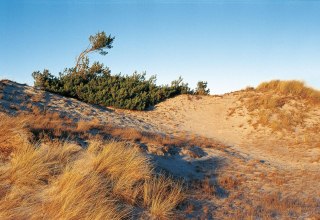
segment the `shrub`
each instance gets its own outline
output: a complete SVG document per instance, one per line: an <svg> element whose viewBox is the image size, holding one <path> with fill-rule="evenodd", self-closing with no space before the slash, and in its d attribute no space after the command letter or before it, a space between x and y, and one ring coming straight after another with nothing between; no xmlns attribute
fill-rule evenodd
<svg viewBox="0 0 320 220"><path fill-rule="evenodd" d="M207 89L207 82L203 81L199 81L197 84L197 89L196 87L195 94L198 95L209 95L210 91L210 89Z"/></svg>
<svg viewBox="0 0 320 220"><path fill-rule="evenodd" d="M164 100L180 94L192 93L191 89L183 81L181 77L177 80L172 81L171 85L156 86L156 77L152 76L146 80L145 73L139 74L136 72L129 76L120 74L112 75L110 70L102 64L95 62L90 66L87 54L91 52L98 52L103 55L108 53L103 50L112 48L112 43L115 37L107 36L102 32L94 36L90 36L90 47L82 52L79 56L75 67L71 68L67 68L57 77L53 75L46 68L43 72L37 71L32 73L34 80L34 86L38 87L47 91L52 92L66 96L75 98L82 101L103 106L112 106L118 108L137 110L143 110Z"/></svg>

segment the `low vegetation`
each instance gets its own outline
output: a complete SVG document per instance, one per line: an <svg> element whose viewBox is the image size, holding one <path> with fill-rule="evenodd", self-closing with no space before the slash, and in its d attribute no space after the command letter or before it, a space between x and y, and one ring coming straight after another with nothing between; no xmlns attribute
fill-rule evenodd
<svg viewBox="0 0 320 220"><path fill-rule="evenodd" d="M194 92L189 88L187 83L184 83L181 77L177 80L172 81L170 85L166 85L160 86L156 85L156 76L152 76L148 80L145 73L140 74L136 72L130 76L121 74L111 75L111 71L101 63L95 61L90 67L88 53L98 52L102 55L107 55L106 49L111 49L115 37L107 36L104 32L100 32L95 35L90 37L90 46L79 55L75 67L71 68L66 68L58 77L53 75L47 69L42 72L38 71L33 72L32 75L35 81L33 85L47 91L78 99L85 102L105 106L112 106L118 108L138 110L144 110L162 101L180 94L193 94ZM203 95L209 94L207 87L207 82L199 81L198 86L196 90L196 94Z"/></svg>
<svg viewBox="0 0 320 220"><path fill-rule="evenodd" d="M12 117L0 115L0 151L1 155L0 178L0 219L124 219L143 215L162 219L171 218L174 214L174 209L184 199L182 184L162 175L158 176L153 170L153 166L147 157L136 149L123 142L106 141L90 138L88 148L82 148L75 143L49 139L42 139L35 142L33 133L28 129L27 122L18 117Z"/></svg>
<svg viewBox="0 0 320 220"><path fill-rule="evenodd" d="M110 106L118 108L136 110L144 110L162 101L180 94L187 94L192 92L187 84L183 83L182 77L174 81L170 85L160 86L156 85L156 77L154 76L146 80L145 73L141 74L135 73L130 76L128 75L124 76L119 74L115 75L111 75L110 71L101 64L95 63L91 66L88 65L79 72L75 72L74 68L66 69L64 73L56 77L47 70L34 72L33 76L35 80L35 85L47 91L78 99L87 103L101 105L106 107Z"/></svg>
<svg viewBox="0 0 320 220"><path fill-rule="evenodd" d="M274 131L293 131L298 128L309 128L317 126L306 122L308 117L309 111L312 106L316 106L320 104L320 92L312 88L305 86L304 82L293 80L287 81L273 80L273 81L261 83L256 89L247 89L245 93L242 94L240 100L242 100L244 105L253 118L251 121L254 127L263 126L271 128ZM235 113L237 109L230 109L230 115Z"/></svg>
<svg viewBox="0 0 320 220"><path fill-rule="evenodd" d="M197 87L194 94L199 95L208 95L210 93L210 89L207 88L207 82L205 81L200 81L197 83Z"/></svg>
<svg viewBox="0 0 320 220"><path fill-rule="evenodd" d="M316 103L316 104L320 103L320 91L314 89L306 86L303 82L295 80L284 81L278 80L273 80L269 82L264 82L259 85L256 90L260 92L271 92L288 97L303 99L309 102Z"/></svg>

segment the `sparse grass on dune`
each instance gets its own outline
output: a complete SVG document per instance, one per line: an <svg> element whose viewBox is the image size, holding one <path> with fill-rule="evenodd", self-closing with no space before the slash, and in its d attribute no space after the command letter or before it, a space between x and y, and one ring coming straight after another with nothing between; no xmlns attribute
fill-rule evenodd
<svg viewBox="0 0 320 220"><path fill-rule="evenodd" d="M320 203L318 189L319 176L317 171L311 171L307 169L296 169L290 172L286 170L269 168L262 173L258 159L257 161L252 160L246 161L239 158L223 167L216 175L216 180L205 179L201 182L193 182L192 186L197 194L199 201L204 201L208 200L215 201L214 206L213 219L319 219L320 215ZM227 196L220 200L222 194L227 192ZM206 216L198 219L211 219Z"/></svg>
<svg viewBox="0 0 320 220"><path fill-rule="evenodd" d="M105 132L110 134L114 137L122 139L122 140L139 142L144 143L162 146L175 146L179 147L190 146L190 145L194 146L198 146L206 148L214 147L216 148L220 147L224 147L222 144L215 141L213 139L195 135L192 135L180 132L179 135L175 134L176 135L169 135L159 134L148 132L143 132L133 128L115 128L111 126L105 126L103 129Z"/></svg>
<svg viewBox="0 0 320 220"><path fill-rule="evenodd" d="M3 142L12 148L0 165L0 219L121 219L130 218L132 213L139 214L135 209L141 211L140 207L152 217L164 219L171 217L174 209L183 198L182 185L174 183L172 179L168 178L160 182L153 172L153 168L148 158L137 150L122 142L104 142L96 140L91 140L87 149L83 149L75 144L55 140L34 144L30 142L29 135L24 135L19 141ZM15 128L23 134L29 134L27 127L20 125L21 117L15 117L0 116L1 125L0 140L5 140L8 135L16 135ZM166 195L160 201L158 197L146 197L146 185L148 185L147 189L152 191L152 195ZM150 181L158 181L156 185L149 185ZM157 204L162 200L164 204Z"/></svg>
<svg viewBox="0 0 320 220"><path fill-rule="evenodd" d="M257 88L257 91L266 92L275 92L275 93L287 96L291 95L292 96L296 98L298 97L299 98L306 99L315 103L320 103L320 91L314 89L306 86L303 82L295 80L282 81L280 80L273 80L269 82L264 82L260 84Z"/></svg>
<svg viewBox="0 0 320 220"><path fill-rule="evenodd" d="M94 118L93 119L89 121L81 120L77 122L77 126L76 131L79 132L86 132L92 129L97 128L97 129L101 128L101 124L99 120L100 119Z"/></svg>
<svg viewBox="0 0 320 220"><path fill-rule="evenodd" d="M320 91L314 89L306 86L303 82L294 80L287 81L273 80L273 81L261 83L256 89L245 90L245 91L241 97L243 103L250 115L254 117L251 124L256 128L260 125L265 127L269 127L273 131L284 131L284 130L292 132L297 128L304 128L308 125L305 122L308 117L309 110L320 104ZM235 109L230 109L230 115L234 114Z"/></svg>
<svg viewBox="0 0 320 220"><path fill-rule="evenodd" d="M25 126L31 132L38 138L42 137L46 134L52 137L65 137L73 134L76 132L82 132L77 130L77 123L70 119L66 117L61 116L58 112L48 112L38 111L34 111L31 113L24 113L24 112L20 114L15 117L15 121L23 121Z"/></svg>
<svg viewBox="0 0 320 220"><path fill-rule="evenodd" d="M62 138L75 139L75 137L86 139L91 138L90 132L93 128L101 135L105 137L112 137L120 140L148 144L152 144L160 146L176 146L180 147L192 145L204 147L223 147L221 144L209 138L181 133L178 135L167 135L137 130L137 129L130 127L116 127L111 124L105 124L97 118L94 118L90 120L80 120L76 121L63 116L56 112L47 112L35 111L30 114L23 113L16 116L17 121L24 121L23 126L27 127L36 137L37 139L42 138L46 138L46 136L53 138Z"/></svg>

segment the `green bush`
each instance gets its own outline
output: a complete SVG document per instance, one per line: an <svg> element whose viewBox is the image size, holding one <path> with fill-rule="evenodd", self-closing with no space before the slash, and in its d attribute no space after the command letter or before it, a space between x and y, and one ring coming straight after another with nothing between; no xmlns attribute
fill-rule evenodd
<svg viewBox="0 0 320 220"><path fill-rule="evenodd" d="M188 94L192 93L187 84L183 83L181 78L172 82L171 85L159 86L156 85L156 79L155 75L146 80L145 73L140 74L136 73L124 76L119 74L115 75L111 75L108 68L104 68L102 64L96 62L93 65L82 68L80 72L75 72L73 68L67 69L57 77L53 75L47 70L41 72L37 71L32 74L35 80L34 85L47 91L78 99L79 100L93 104L96 104L104 106L112 106L118 108L136 110L144 110L162 101L180 94Z"/></svg>
<svg viewBox="0 0 320 220"><path fill-rule="evenodd" d="M210 89L207 88L207 82L205 81L200 81L197 83L197 87L195 93L197 95L209 95L210 93Z"/></svg>
<svg viewBox="0 0 320 220"><path fill-rule="evenodd" d="M182 94L189 94L194 92L188 86L188 84L184 83L181 77L177 80L173 81L171 85L157 86L155 75L146 80L146 73L139 74L136 72L131 75L111 75L111 71L101 63L95 61L90 67L87 54L93 52L98 52L103 55L108 53L104 50L112 48L112 43L115 37L106 36L104 32L100 32L94 36L90 36L90 46L79 55L75 68L67 68L57 77L51 74L48 70L41 71L36 71L32 73L34 80L34 85L47 91L52 92L77 99L88 103L119 108L135 110L144 110L166 99Z"/></svg>

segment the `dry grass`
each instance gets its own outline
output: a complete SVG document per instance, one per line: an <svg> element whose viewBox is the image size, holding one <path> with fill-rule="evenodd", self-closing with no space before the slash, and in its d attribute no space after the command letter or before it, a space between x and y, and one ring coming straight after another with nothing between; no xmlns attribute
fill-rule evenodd
<svg viewBox="0 0 320 220"><path fill-rule="evenodd" d="M26 127L27 119L22 118L18 120L12 117L2 114L3 115L0 115L1 118L0 123L0 134L0 157L3 158L7 157L14 149L21 147L22 147L29 142L28 141L31 137L31 132L28 131L25 127Z"/></svg>
<svg viewBox="0 0 320 220"><path fill-rule="evenodd" d="M239 176L235 167L230 167L220 172L218 178L218 185L228 192L228 197L222 200L214 200L220 203L214 213L217 219L305 219L318 219L320 214L320 202L316 193L317 189L317 183L319 178L316 172L302 173L295 171L291 172L285 171L270 171L263 173L257 172L256 165L254 161L255 166L249 167L248 166L242 167L238 164L236 167L242 170ZM303 172L309 172L305 170Z"/></svg>
<svg viewBox="0 0 320 220"><path fill-rule="evenodd" d="M213 183L211 183L209 178L205 178L200 184L202 185L200 186L202 191L207 195L210 196L210 195L214 195L216 191L215 186Z"/></svg>
<svg viewBox="0 0 320 220"><path fill-rule="evenodd" d="M6 158L0 163L0 219L121 219L130 218L134 212L137 216L141 212L148 212L151 217L165 219L173 214L175 208L183 199L181 182L175 183L171 178L157 177L153 172L153 168L148 158L137 150L122 142L104 142L97 140L90 140L88 149L83 149L75 144L53 140L43 140L34 145L30 141L30 133L27 128L26 122L19 117L9 117L1 114L0 147L6 150L2 157ZM142 207L143 211L137 207Z"/></svg>
<svg viewBox="0 0 320 220"><path fill-rule="evenodd" d="M112 180L113 184L113 192L127 201L134 203L135 200L139 192L138 191L141 184L144 180L151 178L152 173L152 169L149 160L136 149L135 148L131 148L122 143L112 142L106 145L102 145L97 142L93 142L89 144L88 153L87 157L81 162L88 164L85 166L89 167L98 173L104 176L108 176Z"/></svg>
<svg viewBox="0 0 320 220"><path fill-rule="evenodd" d="M290 131L291 132L298 128L305 128L307 125L305 121L308 117L308 112L320 104L320 91L308 87L302 82L293 80L287 81L273 80L273 81L261 83L255 90L246 90L240 98L251 116L253 116L253 120L251 120L251 124L257 129L260 125L264 127L269 127L274 132ZM237 108L229 109L229 116L235 114Z"/></svg>
<svg viewBox="0 0 320 220"><path fill-rule="evenodd" d="M34 102L44 102L45 96L46 93L44 91L40 91L35 94L37 95L33 95L31 98L31 101Z"/></svg>
<svg viewBox="0 0 320 220"><path fill-rule="evenodd" d="M85 132L95 128L98 129L100 128L101 124L99 120L100 119L94 118L92 118L92 119L88 121L82 120L81 120L77 122L77 126L76 131L83 132Z"/></svg>
<svg viewBox="0 0 320 220"><path fill-rule="evenodd" d="M265 92L269 92L271 91L281 95L290 96L301 98L316 103L320 103L320 91L314 89L306 86L303 82L294 80L285 81L275 80L271 80L273 81L261 83L257 88L258 91Z"/></svg>
<svg viewBox="0 0 320 220"><path fill-rule="evenodd" d="M117 204L117 200L113 197L111 192L112 182L109 180L102 177L97 173L92 170L82 170L77 167L68 167L58 179L49 187L43 191L44 200L39 212L42 213L41 218L44 219L121 219L128 215L129 211L124 208L122 208Z"/></svg>
<svg viewBox="0 0 320 220"><path fill-rule="evenodd" d="M41 113L33 114L22 114L16 117L20 118L24 118L27 119L27 123L28 127L37 138L38 139L40 139L47 135L50 137L64 137L64 138L68 137L72 138L72 135L76 133L76 129L77 123L72 120L68 118L64 117L61 117L58 112L57 114L56 112L52 113L46 112L47 113L39 112Z"/></svg>
<svg viewBox="0 0 320 220"><path fill-rule="evenodd" d="M225 146L213 140L213 139L200 136L191 135L183 133L179 133L174 135L162 134L153 133L149 132L143 132L133 128L116 128L110 125L104 127L103 130L104 132L109 134L113 137L120 138L121 140L132 141L147 144L151 144L153 145L169 147L174 146L178 147L193 146L197 146L205 148L209 148L213 147L216 148L222 148Z"/></svg>
<svg viewBox="0 0 320 220"><path fill-rule="evenodd" d="M137 130L138 129L130 128L115 128L112 126L106 126L105 128L106 132L110 132L114 138L115 137L121 138L125 140L137 141L141 141L144 137L143 133Z"/></svg>
<svg viewBox="0 0 320 220"><path fill-rule="evenodd" d="M170 179L162 175L158 176L160 177L154 178L149 180L144 183L144 205L149 208L150 212L152 215L161 219L168 219L173 216L174 213L172 212L173 208L177 206L183 199L184 197L182 184L179 182L174 182Z"/></svg>
<svg viewBox="0 0 320 220"><path fill-rule="evenodd" d="M181 133L173 135L167 135L141 131L134 128L126 127L123 128L119 127L115 127L111 124L107 125L102 122L97 118L93 118L90 120L84 120L74 121L66 117L61 116L58 112L49 112L38 111L36 107L32 113L22 113L17 116L17 121L23 121L25 122L24 126L26 127L39 139L46 137L46 135L52 138L64 138L73 139L76 137L86 139L91 137L90 132L92 129L96 129L97 133L106 137L112 137L121 140L140 143L157 145L158 146L176 146L180 147L193 145L203 147L223 147L222 145L209 138Z"/></svg>

